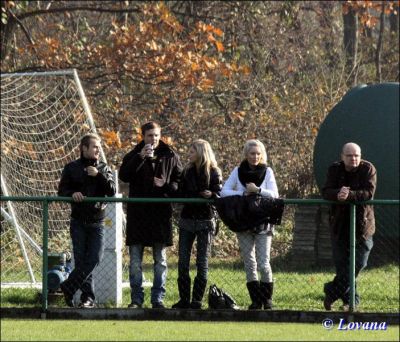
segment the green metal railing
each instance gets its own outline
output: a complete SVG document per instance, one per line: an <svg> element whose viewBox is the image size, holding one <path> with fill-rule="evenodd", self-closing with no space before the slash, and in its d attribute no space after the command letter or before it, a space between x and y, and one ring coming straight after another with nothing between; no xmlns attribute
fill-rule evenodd
<svg viewBox="0 0 400 342"><path fill-rule="evenodd" d="M356 214L356 206L361 204L382 205L400 205L400 200L373 200L361 202L337 202L320 199L284 199L284 204L311 205L318 205L339 203L345 205L350 205L350 263L349 267L350 285L350 312L353 312L355 307L355 252L356 240L355 236ZM49 219L48 208L50 202L73 202L72 197L44 196L32 196L28 197L20 196L0 196L0 201L17 201L21 202L30 201L42 202L43 236L43 259L42 282L42 311L46 313L48 306L48 299L46 295L48 291L47 284L48 254L48 217ZM105 197L87 197L82 201L87 202L114 202L137 203L212 203L214 200L195 198L127 198Z"/></svg>

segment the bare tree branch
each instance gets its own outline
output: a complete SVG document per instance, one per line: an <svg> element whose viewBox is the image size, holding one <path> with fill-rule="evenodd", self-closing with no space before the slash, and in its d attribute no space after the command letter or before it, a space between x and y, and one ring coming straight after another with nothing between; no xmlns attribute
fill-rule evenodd
<svg viewBox="0 0 400 342"><path fill-rule="evenodd" d="M17 16L10 10L8 10L8 12L12 18L16 21L23 31L25 35L30 43L30 44L34 45L34 41L29 32L25 26Z"/></svg>
<svg viewBox="0 0 400 342"><path fill-rule="evenodd" d="M385 1L382 1L381 8L380 20L380 24L379 35L377 45L375 56L376 77L376 81L380 83L382 82L381 67L381 55L383 39L384 26L385 12L384 14L385 8Z"/></svg>
<svg viewBox="0 0 400 342"><path fill-rule="evenodd" d="M129 9L130 8L124 9L111 9L98 7L84 6L79 6L75 7L67 7L51 8L47 10L37 10L20 14L18 16L21 21L26 18L43 14L43 15L55 13L69 12L82 11L98 12L113 13L138 13L142 12L137 8Z"/></svg>

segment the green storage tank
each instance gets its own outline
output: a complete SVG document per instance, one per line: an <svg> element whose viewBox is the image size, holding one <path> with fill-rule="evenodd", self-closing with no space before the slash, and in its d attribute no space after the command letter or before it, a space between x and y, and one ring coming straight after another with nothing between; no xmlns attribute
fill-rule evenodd
<svg viewBox="0 0 400 342"><path fill-rule="evenodd" d="M361 146L362 158L371 161L377 168L378 181L375 199L399 199L399 83L385 83L372 85L361 85L351 89L331 111L327 116L321 126L314 147L313 164L316 181L320 190L324 183L328 167L333 162L340 159L341 148L347 142L354 142ZM396 239L398 246L399 230L399 206L377 206L375 210L377 226L377 235L390 240Z"/></svg>

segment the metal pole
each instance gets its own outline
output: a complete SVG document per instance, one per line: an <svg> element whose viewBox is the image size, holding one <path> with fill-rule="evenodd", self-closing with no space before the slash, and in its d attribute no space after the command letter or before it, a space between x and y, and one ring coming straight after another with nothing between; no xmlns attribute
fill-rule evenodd
<svg viewBox="0 0 400 342"><path fill-rule="evenodd" d="M214 199L194 198L177 198L173 197L169 198L153 197L124 197L120 198L114 197L86 197L82 202L113 202L136 203L214 203ZM72 197L54 196L10 196L0 195L0 201L41 201L46 200L52 202L73 202ZM322 204L334 204L339 202L319 199L283 199L285 204L313 205ZM400 200L368 200L370 201L355 202L354 205L358 204L387 205L400 205Z"/></svg>
<svg viewBox="0 0 400 342"><path fill-rule="evenodd" d="M355 255L356 241L355 237L356 219L356 204L350 204L350 258L349 263L350 261L349 270L350 299L350 303L349 311L353 313L355 306Z"/></svg>
<svg viewBox="0 0 400 342"><path fill-rule="evenodd" d="M19 226L18 227L18 228L22 234L30 243L35 250L41 255L42 255L42 250L38 244L34 241L24 229ZM3 207L1 207L1 213L5 218L6 220L12 224L14 224L14 222L12 216L9 215Z"/></svg>
<svg viewBox="0 0 400 342"><path fill-rule="evenodd" d="M73 73L73 69L67 69L65 70L52 71L44 72L31 72L11 73L1 73L1 78L19 77L26 76L31 76L36 77L36 76L40 77L41 76L49 76L68 75L72 75Z"/></svg>
<svg viewBox="0 0 400 342"><path fill-rule="evenodd" d="M42 278L42 318L46 318L46 314L48 306L48 290L47 286L48 278L47 280L48 262L48 220L49 216L48 215L48 201L44 199L43 204L43 211L42 215L43 221L43 264L42 273L43 271Z"/></svg>
<svg viewBox="0 0 400 342"><path fill-rule="evenodd" d="M7 201L7 205L12 221L11 221L16 233L19 244L26 264L27 266L29 275L32 282L32 283L36 283L35 277L32 268L27 252L25 246L21 233L18 222L17 221L16 216L12 203L9 201ZM0 175L1 187L2 191L5 196L8 196L8 190L4 180L2 174Z"/></svg>
<svg viewBox="0 0 400 342"><path fill-rule="evenodd" d="M88 119L90 127L94 133L98 134L97 133L96 127L91 113L90 107L87 100L82 86L76 69L73 69L73 73L74 79L76 83L79 95L81 99L83 106L84 109ZM102 146L100 146L100 152L101 158L106 164L106 158Z"/></svg>

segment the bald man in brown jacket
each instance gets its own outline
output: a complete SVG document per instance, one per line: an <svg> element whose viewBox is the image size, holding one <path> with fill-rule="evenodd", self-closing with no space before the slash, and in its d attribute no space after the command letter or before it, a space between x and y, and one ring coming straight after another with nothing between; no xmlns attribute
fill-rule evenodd
<svg viewBox="0 0 400 342"><path fill-rule="evenodd" d="M340 162L333 163L329 168L325 185L322 190L323 198L327 200L342 202L365 201L373 199L376 188L377 178L376 170L373 164L361 158L361 147L354 143L346 143L343 147ZM349 272L350 244L350 206L338 203L331 206L329 220L330 224L333 258L336 270L336 275L332 282L325 283L324 288L325 295L323 307L327 310L331 310L334 302L340 298L343 302L343 310L348 312L350 299ZM356 207L356 249L355 272L356 278L362 269L366 267L369 255L373 245L373 235L375 231L375 224L374 209L372 205L363 204ZM356 290L355 297L355 305L359 304L359 296Z"/></svg>

